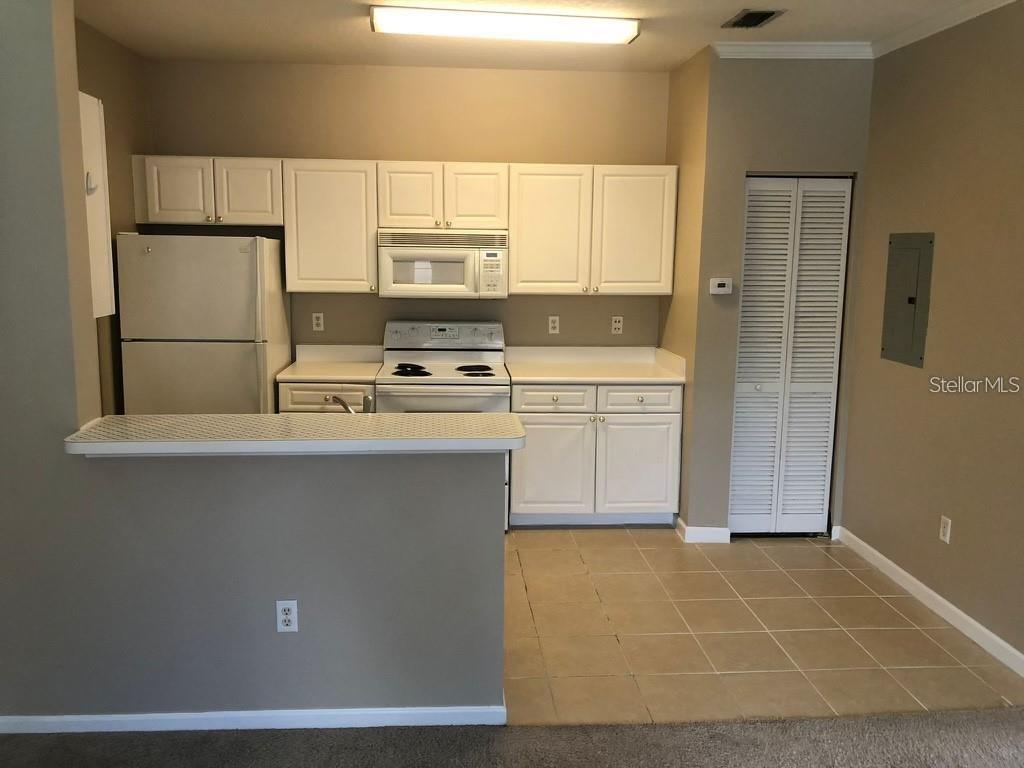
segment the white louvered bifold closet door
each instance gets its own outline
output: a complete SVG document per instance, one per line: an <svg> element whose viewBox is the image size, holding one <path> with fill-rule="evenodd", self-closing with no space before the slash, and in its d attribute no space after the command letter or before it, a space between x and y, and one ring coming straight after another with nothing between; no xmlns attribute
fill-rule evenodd
<svg viewBox="0 0 1024 768"><path fill-rule="evenodd" d="M775 532L825 532L829 505L839 358L852 182L848 179L801 179L799 183L793 275L793 298L789 326L789 347L781 449L781 468Z"/></svg>
<svg viewBox="0 0 1024 768"><path fill-rule="evenodd" d="M730 529L736 532L823 532L827 525L849 217L852 182L848 179L749 179L733 440L730 497ZM789 240L784 249L777 241L785 211L788 217ZM781 372L775 370L776 350L781 348ZM785 275L783 287L776 285L780 275Z"/></svg>
<svg viewBox="0 0 1024 768"><path fill-rule="evenodd" d="M793 239L797 202L797 180L750 178L747 183L747 196L740 307L740 322L731 463L729 526L733 532L761 532L771 530L775 516L787 339L787 310L791 280Z"/></svg>

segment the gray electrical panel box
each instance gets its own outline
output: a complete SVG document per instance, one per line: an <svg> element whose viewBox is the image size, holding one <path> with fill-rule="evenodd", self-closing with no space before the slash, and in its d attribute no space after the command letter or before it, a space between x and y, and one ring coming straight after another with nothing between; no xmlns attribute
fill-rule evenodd
<svg viewBox="0 0 1024 768"><path fill-rule="evenodd" d="M934 239L934 233L902 233L889 235L889 243L881 351L882 358L923 368L930 298L930 287Z"/></svg>

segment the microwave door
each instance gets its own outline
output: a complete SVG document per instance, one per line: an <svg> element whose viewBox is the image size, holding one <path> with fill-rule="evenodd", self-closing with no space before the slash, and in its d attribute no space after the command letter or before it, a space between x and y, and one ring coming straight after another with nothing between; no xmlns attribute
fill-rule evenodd
<svg viewBox="0 0 1024 768"><path fill-rule="evenodd" d="M474 249L443 249L412 247L379 248L378 254L380 287L379 295L389 297L412 298L478 298L478 252Z"/></svg>

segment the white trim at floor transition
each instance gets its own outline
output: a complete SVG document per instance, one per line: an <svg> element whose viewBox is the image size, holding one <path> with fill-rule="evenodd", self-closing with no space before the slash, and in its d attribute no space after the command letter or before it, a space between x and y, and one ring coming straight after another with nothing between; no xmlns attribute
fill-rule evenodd
<svg viewBox="0 0 1024 768"><path fill-rule="evenodd" d="M945 598L848 530L840 526L832 528L832 538L844 544L902 587L926 606L954 627L961 631L990 654L1024 677L1024 653L1018 650Z"/></svg>
<svg viewBox="0 0 1024 768"><path fill-rule="evenodd" d="M490 725L504 725L506 721L506 706L361 708L230 711L120 714L0 716L0 733L39 733L209 730L333 728L391 726Z"/></svg>
<svg viewBox="0 0 1024 768"><path fill-rule="evenodd" d="M676 522L676 527L679 531L684 541L688 543L730 543L730 529L727 527L707 527L689 526L679 517Z"/></svg>

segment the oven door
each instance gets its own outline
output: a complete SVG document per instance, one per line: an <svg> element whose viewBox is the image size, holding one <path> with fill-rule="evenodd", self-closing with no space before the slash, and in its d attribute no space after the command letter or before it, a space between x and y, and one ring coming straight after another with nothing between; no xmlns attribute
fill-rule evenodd
<svg viewBox="0 0 1024 768"><path fill-rule="evenodd" d="M378 247L379 295L387 297L412 298L478 298L479 253L476 249L458 248L449 249L414 247Z"/></svg>
<svg viewBox="0 0 1024 768"><path fill-rule="evenodd" d="M510 388L505 386L419 385L385 385L377 384L376 389L377 413L485 413L510 411Z"/></svg>

